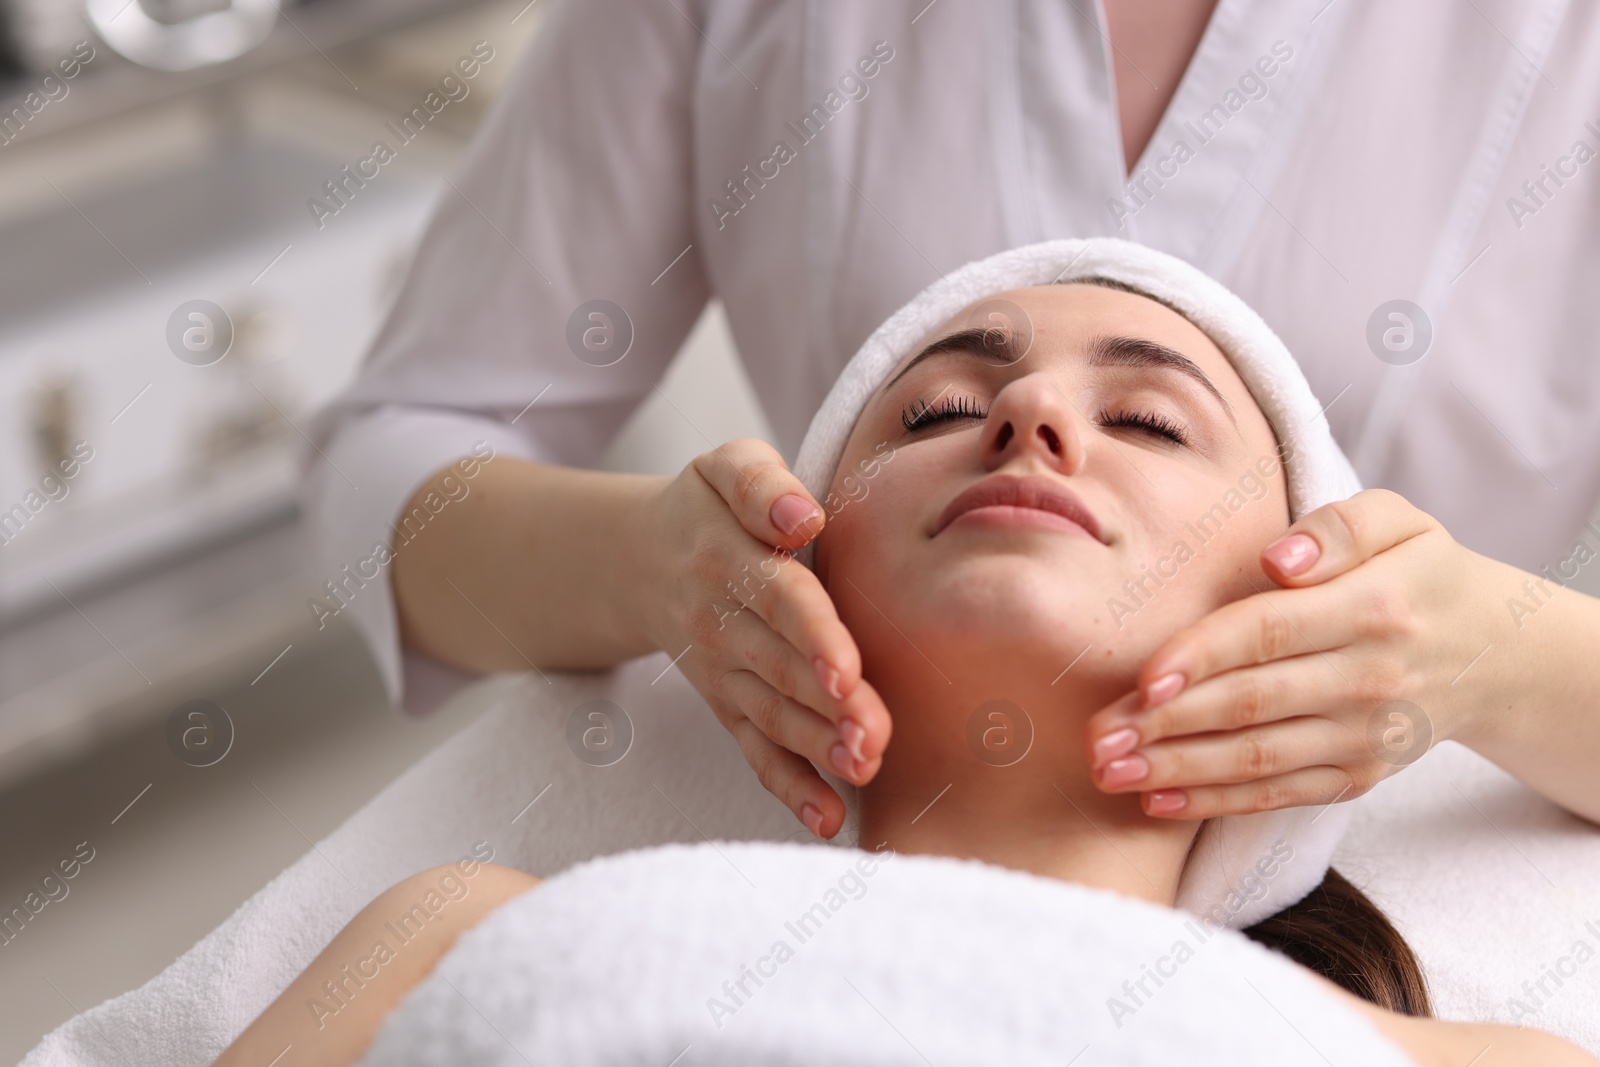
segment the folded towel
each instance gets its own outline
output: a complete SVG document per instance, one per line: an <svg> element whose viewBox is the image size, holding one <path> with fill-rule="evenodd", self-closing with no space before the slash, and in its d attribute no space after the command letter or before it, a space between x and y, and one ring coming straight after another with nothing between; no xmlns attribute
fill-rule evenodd
<svg viewBox="0 0 1600 1067"><path fill-rule="evenodd" d="M1290 514L1295 520L1329 502L1348 498L1362 488L1355 472L1334 439L1319 402L1287 348L1260 316L1226 287L1178 258L1113 237L1049 241L1012 249L963 266L926 288L881 325L847 364L812 421L795 461L794 472L817 500L825 501L843 449L864 405L913 348L932 339L930 333L973 303L1008 290L1095 277L1120 282L1177 308L1226 354L1272 427L1283 451ZM1197 914L1222 916L1234 928L1245 928L1301 900L1324 879L1328 861L1350 818L1347 806L1337 805L1324 809L1295 809L1213 819L1202 829L1181 878L1177 904ZM823 770L824 775L845 800L852 825L858 815L854 786ZM1281 867L1274 861L1288 850L1294 860ZM811 566L811 545L796 556Z"/></svg>
<svg viewBox="0 0 1600 1067"><path fill-rule="evenodd" d="M1215 1064L1400 1067L1411 1063L1357 1012L1329 996L1310 973L1228 929L1213 929L1175 910L972 861L796 845L721 842L638 851L581 864L499 908L457 943L432 974L390 1015L363 1062L364 1067L415 1067L451 1063L523 1067L527 1064L862 1065L992 1064L1057 1066Z"/></svg>
<svg viewBox="0 0 1600 1067"><path fill-rule="evenodd" d="M81 1013L52 1032L23 1060L23 1067L204 1067L298 975L356 912L390 885L421 870L491 848L494 860L549 878L583 860L644 846L711 839L811 841L784 807L759 787L733 740L666 655L657 653L602 673L489 680L456 698L488 704L482 716L410 769L147 984ZM1490 763L1448 741L1352 804L1358 813L1335 864L1389 913L1421 957L1440 1017L1540 1026L1600 1052L1600 960L1593 955L1600 941L1583 923L1600 919L1600 831L1543 800ZM624 758L607 767L585 762L568 746L569 724L597 699L627 711L633 738ZM1535 1010L1524 1019L1514 999Z"/></svg>

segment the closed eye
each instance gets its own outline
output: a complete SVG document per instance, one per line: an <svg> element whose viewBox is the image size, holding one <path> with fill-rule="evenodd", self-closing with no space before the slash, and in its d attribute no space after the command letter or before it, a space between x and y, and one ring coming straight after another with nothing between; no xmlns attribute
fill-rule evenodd
<svg viewBox="0 0 1600 1067"><path fill-rule="evenodd" d="M975 399L964 397L943 398L932 404L916 399L902 411L902 423L908 432L919 431L939 422L969 419L982 420L988 413ZM1125 410L1109 415L1102 414L1100 424L1106 428L1127 428L1165 438L1181 446L1188 446L1189 438L1185 428L1160 413Z"/></svg>
<svg viewBox="0 0 1600 1067"><path fill-rule="evenodd" d="M939 421L962 419L983 419L987 413L976 401L965 397L943 399L933 406L922 400L915 400L902 411L902 423L908 432L919 430Z"/></svg>
<svg viewBox="0 0 1600 1067"><path fill-rule="evenodd" d="M1184 428L1161 414L1152 412L1123 411L1110 416L1102 415L1101 425L1105 427L1125 427L1167 438L1180 445L1187 446L1188 436Z"/></svg>

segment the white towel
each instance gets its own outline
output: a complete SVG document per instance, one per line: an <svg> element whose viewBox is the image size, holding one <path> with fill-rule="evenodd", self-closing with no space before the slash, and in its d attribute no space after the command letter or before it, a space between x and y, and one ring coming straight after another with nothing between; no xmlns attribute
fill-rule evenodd
<svg viewBox="0 0 1600 1067"><path fill-rule="evenodd" d="M1165 1067L1175 1063L1403 1067L1411 1062L1353 1009L1333 1000L1307 971L1232 931L1212 929L1172 909L971 861L791 845L718 842L638 851L582 865L505 904L459 941L433 972L389 1017L362 1063L366 1067L420 1067L454 1063L509 1067L537 1064L636 1065L962 1065Z"/></svg>
<svg viewBox="0 0 1600 1067"><path fill-rule="evenodd" d="M818 502L825 500L845 444L866 402L915 346L931 340L931 332L970 305L1004 291L1093 277L1116 280L1176 307L1213 340L1229 359L1267 418L1287 456L1285 467L1289 507L1293 519L1360 491L1359 479L1334 439L1320 405L1288 349L1259 315L1227 288L1181 259L1113 237L1048 241L1009 250L963 266L929 286L883 323L865 342L844 369L812 421L795 461L794 472ZM1234 928L1245 928L1301 900L1322 881L1331 855L1350 818L1346 804L1324 809L1295 809L1213 819L1202 829L1180 882L1178 905L1200 915L1220 911ZM1286 843L1295 859L1241 903L1240 887L1264 884L1258 873ZM857 816L855 789L841 778L824 774L845 799L852 822ZM810 545L796 557L812 565Z"/></svg>
<svg viewBox="0 0 1600 1067"><path fill-rule="evenodd" d="M499 861L548 878L585 859L648 845L721 839L810 841L789 812L760 788L729 735L666 655L657 653L602 673L488 681L476 688L500 693L480 718L419 762L148 983L64 1022L29 1054L22 1067L204 1067L299 974L355 913L390 885L418 871L462 858L486 841ZM1585 937L1592 953L1600 943L1577 918L1600 920L1600 832L1553 806L1474 754L1447 742L1351 805L1359 812L1338 857L1338 867L1392 916L1422 960L1441 1017L1533 1025L1571 1038L1599 1054L1600 958L1579 967L1523 1020L1512 1001L1549 968L1571 969L1574 942ZM632 748L610 768L576 760L565 740L572 713L592 699L610 699L628 711L634 727Z"/></svg>

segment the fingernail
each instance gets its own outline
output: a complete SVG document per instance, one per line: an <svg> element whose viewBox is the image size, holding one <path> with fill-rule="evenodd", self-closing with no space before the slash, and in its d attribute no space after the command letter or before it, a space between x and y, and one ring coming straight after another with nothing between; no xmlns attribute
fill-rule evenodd
<svg viewBox="0 0 1600 1067"><path fill-rule="evenodd" d="M818 808L807 801L802 807L802 821L810 833L815 837L821 838L822 814Z"/></svg>
<svg viewBox="0 0 1600 1067"><path fill-rule="evenodd" d="M1286 575L1292 576L1301 573L1310 567L1320 555L1320 549L1316 541L1306 534L1297 533L1273 543L1264 550L1264 554Z"/></svg>
<svg viewBox="0 0 1600 1067"><path fill-rule="evenodd" d="M792 534L808 521L818 514L816 507L806 499L794 494L788 494L781 497L771 506L770 517L773 523L786 534Z"/></svg>
<svg viewBox="0 0 1600 1067"><path fill-rule="evenodd" d="M1182 689L1187 681L1183 672L1172 672L1159 678L1146 689L1145 696L1145 707L1152 707L1162 703L1176 696Z"/></svg>
<svg viewBox="0 0 1600 1067"><path fill-rule="evenodd" d="M1149 764L1143 756L1133 755L1111 761L1106 765L1101 774L1101 784L1106 787L1116 787L1132 784L1145 778L1149 772Z"/></svg>
<svg viewBox="0 0 1600 1067"><path fill-rule="evenodd" d="M1139 733L1131 727L1124 727L1102 737L1095 742L1093 747L1095 764L1099 765L1116 757L1124 755L1136 748L1139 742Z"/></svg>
<svg viewBox="0 0 1600 1067"><path fill-rule="evenodd" d="M1147 812L1151 814L1170 814L1181 810L1187 806L1188 800L1185 791L1161 791L1150 793L1147 805Z"/></svg>
<svg viewBox="0 0 1600 1067"><path fill-rule="evenodd" d="M852 777L853 765L851 754L843 743L836 743L830 748L829 755L831 764L839 775L847 779Z"/></svg>
<svg viewBox="0 0 1600 1067"><path fill-rule="evenodd" d="M862 746L865 736L865 730L852 719L843 719L838 727L841 738L855 760L860 761L865 761Z"/></svg>
<svg viewBox="0 0 1600 1067"><path fill-rule="evenodd" d="M844 699L840 687L841 673L821 657L816 657L813 662L814 668L821 683L830 696L837 700Z"/></svg>

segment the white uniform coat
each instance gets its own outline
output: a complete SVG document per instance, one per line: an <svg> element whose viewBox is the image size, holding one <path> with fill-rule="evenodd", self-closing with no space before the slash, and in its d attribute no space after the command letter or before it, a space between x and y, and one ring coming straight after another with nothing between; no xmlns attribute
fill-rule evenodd
<svg viewBox="0 0 1600 1067"><path fill-rule="evenodd" d="M1185 258L1220 279L1258 309L1294 351L1366 485L1392 487L1438 519L1466 546L1530 570L1565 567L1600 489L1600 5L1572 0L1221 0L1171 103L1131 176L1125 173L1105 16L1095 0L873 0L869 3L762 0L559 0L444 194L398 301L357 382L316 420L308 462L310 506L327 577L372 556L417 484L482 440L502 453L590 466L657 381L709 297L722 299L744 365L788 457L839 370L878 322L945 271L1008 247L1055 237L1119 234ZM567 337L579 305L603 298L624 309L634 334L625 358L606 367L577 359ZM405 675L386 572L348 601L397 700ZM1408 361L1428 327L1380 309L1395 299L1420 305L1432 330L1425 357Z"/></svg>

